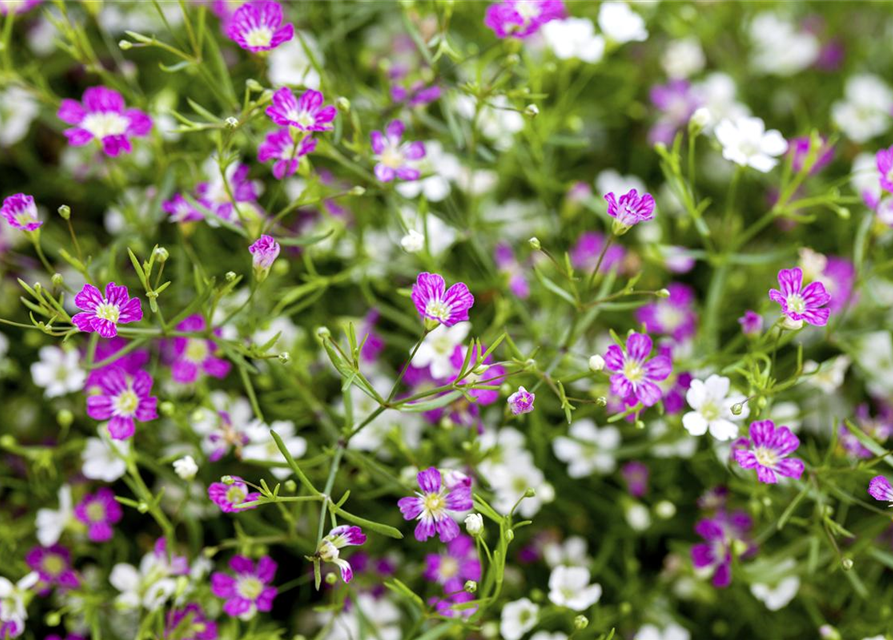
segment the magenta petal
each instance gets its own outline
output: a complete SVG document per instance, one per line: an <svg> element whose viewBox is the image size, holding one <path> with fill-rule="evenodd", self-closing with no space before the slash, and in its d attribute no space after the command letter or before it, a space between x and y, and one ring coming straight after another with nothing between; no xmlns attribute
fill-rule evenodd
<svg viewBox="0 0 893 640"><path fill-rule="evenodd" d="M415 529L414 534L415 538L422 543L435 534L435 525L433 520L426 520L424 519L419 521Z"/></svg>
<svg viewBox="0 0 893 640"><path fill-rule="evenodd" d="M379 163L375 165L374 169L374 173L377 179L382 182L385 183L392 181L396 176L396 171L391 168Z"/></svg>
<svg viewBox="0 0 893 640"><path fill-rule="evenodd" d="M115 416L110 419L108 426L108 430L112 439L117 440L125 440L133 436L135 429L135 425L133 419L129 417Z"/></svg>
<svg viewBox="0 0 893 640"><path fill-rule="evenodd" d="M235 595L236 582L234 577L221 572L214 572L211 577L211 591L213 595L222 598L228 598Z"/></svg>
<svg viewBox="0 0 893 640"><path fill-rule="evenodd" d="M458 524L448 516L446 516L436 522L435 527L436 530L439 535L440 541L446 543L451 541L459 535L460 531Z"/></svg>
<svg viewBox="0 0 893 640"><path fill-rule="evenodd" d="M635 392L639 400L645 407L649 407L653 406L659 402L662 396L662 392L658 386L652 382L646 380L646 381L640 383Z"/></svg>
<svg viewBox="0 0 893 640"><path fill-rule="evenodd" d="M633 332L629 337L626 344L626 349L628 357L638 361L643 361L650 355L653 344L651 338L646 335Z"/></svg>
<svg viewBox="0 0 893 640"><path fill-rule="evenodd" d="M421 499L417 497L404 497L398 501L398 506L405 520L413 520L421 514L423 509Z"/></svg>
<svg viewBox="0 0 893 640"><path fill-rule="evenodd" d="M80 103L71 99L62 99L57 115L60 119L69 124L74 125L80 124L86 115L86 113Z"/></svg>
<svg viewBox="0 0 893 640"><path fill-rule="evenodd" d="M79 128L72 128L64 131L70 145L73 146L84 146L94 139L94 135L85 129Z"/></svg>
<svg viewBox="0 0 893 640"><path fill-rule="evenodd" d="M97 420L107 420L112 416L113 408L112 400L109 396L101 395L87 396L87 413L90 418Z"/></svg>
<svg viewBox="0 0 893 640"><path fill-rule="evenodd" d="M440 491L442 481L442 477L440 472L435 466L428 469L417 473L417 480L420 487L424 493L436 493Z"/></svg>

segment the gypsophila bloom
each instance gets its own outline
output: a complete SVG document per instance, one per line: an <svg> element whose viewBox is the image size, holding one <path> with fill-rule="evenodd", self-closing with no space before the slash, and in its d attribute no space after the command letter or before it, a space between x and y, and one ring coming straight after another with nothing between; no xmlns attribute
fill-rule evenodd
<svg viewBox="0 0 893 640"><path fill-rule="evenodd" d="M769 293L769 298L781 305L783 313L794 322L803 321L815 326L826 326L831 311L824 307L830 302L831 297L826 291L824 285L820 282L813 282L803 288L803 271L798 267L791 269L781 269L778 274L778 279L781 290L771 289Z"/></svg>
<svg viewBox="0 0 893 640"><path fill-rule="evenodd" d="M586 18L569 17L564 19L550 21L542 27L542 33L546 42L557 58L561 60L578 59L588 63L597 63L602 59L605 49L605 41L603 37L596 34L593 22Z"/></svg>
<svg viewBox="0 0 893 640"><path fill-rule="evenodd" d="M402 180L416 180L421 176L421 172L409 164L425 157L426 153L424 143L418 141L410 142L401 142L406 125L400 120L393 120L388 124L384 135L378 130L371 132L371 145L377 162L374 168L375 175L378 180L386 183L398 178Z"/></svg>
<svg viewBox="0 0 893 640"><path fill-rule="evenodd" d="M282 26L283 14L281 5L276 2L262 0L246 3L237 10L230 21L225 34L243 49L253 52L262 52L271 50L294 37L294 28L292 24Z"/></svg>
<svg viewBox="0 0 893 640"><path fill-rule="evenodd" d="M214 341L203 338L197 338L178 336L173 339L173 361L171 365L172 378L177 382L186 384L193 383L199 378L200 373L219 379L225 378L231 368L231 364L227 361L214 355L217 351L217 346ZM206 323L204 317L200 314L194 314L186 318L177 325L176 329L181 332L196 333L204 333L206 329Z"/></svg>
<svg viewBox="0 0 893 640"><path fill-rule="evenodd" d="M666 288L669 293L668 298L661 298L638 309L636 313L636 320L640 323L644 324L647 331L671 336L675 341L680 342L693 335L696 329L697 315L694 309L695 294L689 286L679 283L670 283Z"/></svg>
<svg viewBox="0 0 893 640"><path fill-rule="evenodd" d="M311 89L304 92L300 98L296 98L289 88L283 87L275 92L272 99L272 105L268 107L265 112L275 124L284 127L292 127L304 132L329 131L333 129L332 123L337 113L336 107L330 105L323 107L324 97L321 92Z"/></svg>
<svg viewBox="0 0 893 640"><path fill-rule="evenodd" d="M757 335L761 333L763 326L763 319L759 314L751 310L747 310L742 317L738 318L738 323L741 325L742 333L748 336Z"/></svg>
<svg viewBox="0 0 893 640"><path fill-rule="evenodd" d="M518 415L532 412L534 409L535 394L531 393L522 386L510 396L507 401L513 415Z"/></svg>
<svg viewBox="0 0 893 640"><path fill-rule="evenodd" d="M660 400L662 395L660 389L655 383L666 379L672 370L672 362L667 355L659 355L649 359L653 344L650 336L633 332L628 336L625 350L616 345L610 345L605 356L605 362L607 369L615 373L611 377L611 391L629 403L641 402L644 407L651 407Z"/></svg>
<svg viewBox="0 0 893 640"><path fill-rule="evenodd" d="M254 272L258 281L261 282L267 277L269 271L279 254L281 249L279 244L269 235L263 235L248 248L254 259L252 259Z"/></svg>
<svg viewBox="0 0 893 640"><path fill-rule="evenodd" d="M464 521L466 528L466 530L470 535L475 536L480 535L483 531L484 527L482 515L475 512L467 515Z"/></svg>
<svg viewBox="0 0 893 640"><path fill-rule="evenodd" d="M416 492L416 496L403 498L398 501L398 506L405 520L419 520L415 530L416 539L423 542L437 533L442 542L448 542L459 536L460 529L449 513L467 511L472 508L471 487L471 480L466 478L450 486L445 480L441 471L434 467L418 473L417 480L421 491Z"/></svg>
<svg viewBox="0 0 893 640"><path fill-rule="evenodd" d="M439 324L427 334L417 349L412 361L412 366L418 368L429 367L431 376L437 380L446 379L455 373L452 361L456 348L463 343L471 328L471 322L458 322L451 326Z"/></svg>
<svg viewBox="0 0 893 640"><path fill-rule="evenodd" d="M366 536L358 526L351 526L344 525L333 528L320 542L316 554L322 561L332 563L339 567L342 579L345 583L349 583L353 577L353 573L350 563L340 557L340 550L347 546L360 546L366 542Z"/></svg>
<svg viewBox="0 0 893 640"><path fill-rule="evenodd" d="M152 128L152 119L145 113L137 109L127 109L123 98L118 92L102 86L88 88L84 93L81 103L71 99L62 100L57 116L65 122L74 126L64 131L70 145L79 146L87 144L92 140L98 140L105 154L113 157L123 153L129 153L132 149L130 138L147 136Z"/></svg>
<svg viewBox="0 0 893 640"><path fill-rule="evenodd" d="M139 298L129 298L127 286L117 286L114 282L110 282L106 285L104 297L99 289L90 284L85 284L83 288L75 297L74 301L76 306L84 312L72 316L72 322L81 332L95 332L104 338L114 338L117 334L117 325L140 321L143 316Z"/></svg>
<svg viewBox="0 0 893 640"><path fill-rule="evenodd" d="M108 420L108 432L114 440L121 440L129 438L135 433L135 420L145 422L157 418L157 398L150 395L153 383L152 377L146 371L140 371L130 377L122 368L114 368L104 373L98 381L99 393L87 397L87 414L92 418L98 420Z"/></svg>
<svg viewBox="0 0 893 640"><path fill-rule="evenodd" d="M57 586L62 589L73 589L78 587L80 583L77 575L71 565L71 555L69 550L61 545L56 544L47 547L35 546L26 555L25 560L29 567L39 575L39 581L35 588L44 595L48 594L52 587Z"/></svg>
<svg viewBox="0 0 893 640"><path fill-rule="evenodd" d="M519 640L536 625L540 608L527 598L522 598L516 601L510 602L503 606L499 630L503 640Z"/></svg>
<svg viewBox="0 0 893 640"><path fill-rule="evenodd" d="M295 138L289 128L284 128L268 134L264 142L259 145L257 158L259 162L265 163L271 160L277 160L273 166L273 173L274 177L281 180L296 173L300 164L300 159L314 151L317 145L317 140L309 136Z"/></svg>
<svg viewBox="0 0 893 640"><path fill-rule="evenodd" d="M264 556L259 559L256 566L248 557L237 555L230 560L229 565L235 576L215 571L211 577L211 592L216 596L225 600L223 610L230 616L246 620L252 619L258 611L266 612L271 610L273 601L278 591L276 587L268 586L275 576L277 565L269 556Z"/></svg>
<svg viewBox="0 0 893 640"><path fill-rule="evenodd" d="M89 539L94 542L104 542L110 540L113 535L113 525L121 520L123 513L120 505L115 499L114 491L104 487L99 489L93 494L87 494L74 509L75 518L87 526L87 534Z"/></svg>
<svg viewBox="0 0 893 640"><path fill-rule="evenodd" d="M884 476L879 475L872 478L869 484L868 492L875 500L889 503L889 506L893 506L893 487L888 479Z"/></svg>
<svg viewBox="0 0 893 640"><path fill-rule="evenodd" d="M178 193L173 198L165 201L162 205L162 210L169 214L171 222L191 222L203 220L204 216L191 205L182 194Z"/></svg>
<svg viewBox="0 0 893 640"><path fill-rule="evenodd" d="M493 31L497 37L502 38L510 37L525 38L535 33L545 24L553 20L560 19L565 16L565 8L562 0L503 0L488 7L485 15L484 24Z"/></svg>
<svg viewBox="0 0 893 640"><path fill-rule="evenodd" d="M208 497L225 513L235 513L250 509L255 509L256 505L237 508L236 505L257 500L262 496L257 492L249 492L248 488L244 481L238 476L232 476L232 483L228 484L221 482L212 483L208 488Z"/></svg>
<svg viewBox="0 0 893 640"><path fill-rule="evenodd" d="M880 150L876 154L876 164L877 170L880 175L880 184L881 188L889 192L893 193L893 146Z"/></svg>
<svg viewBox="0 0 893 640"><path fill-rule="evenodd" d="M749 414L749 407L742 394L730 394L730 379L722 376L712 375L704 381L693 379L686 395L686 400L694 410L683 415L683 425L690 435L695 436L704 435L708 430L713 437L720 441L731 440L737 436L739 428L737 423L747 418ZM734 405L741 405L741 412L738 416L731 412Z"/></svg>
<svg viewBox="0 0 893 640"><path fill-rule="evenodd" d="M83 389L87 374L79 365L80 355L74 350L66 350L53 346L44 346L39 351L40 361L32 364L30 369L33 381L38 386L44 388L44 395L48 398L57 397Z"/></svg>
<svg viewBox="0 0 893 640"><path fill-rule="evenodd" d="M36 204L33 197L25 194L20 193L5 198L0 213L11 227L24 231L35 231L44 223L38 219Z"/></svg>
<svg viewBox="0 0 893 640"><path fill-rule="evenodd" d="M63 484L58 491L58 509L43 508L38 510L35 520L36 537L39 543L44 546L52 546L58 542L63 532L74 516L71 488L68 484Z"/></svg>
<svg viewBox="0 0 893 640"><path fill-rule="evenodd" d="M199 469L197 464L191 455L187 455L174 461L173 466L175 472L182 480L192 480L196 475Z"/></svg>
<svg viewBox="0 0 893 640"><path fill-rule="evenodd" d="M40 578L37 572L31 571L15 583L0 575L0 637L5 638L9 637L14 638L23 633L25 628L24 624L28 617L25 605L25 594L37 584Z"/></svg>
<svg viewBox="0 0 893 640"><path fill-rule="evenodd" d="M416 283L412 287L411 297L419 314L426 319L426 325L431 324L433 329L438 323L448 327L469 319L468 311L474 305L474 298L464 283L456 283L446 290L445 281L441 275L423 272L418 275Z"/></svg>
<svg viewBox="0 0 893 640"><path fill-rule="evenodd" d="M648 221L653 218L654 198L648 193L639 196L636 189L632 189L617 200L613 192L608 193L604 197L608 204L607 214L614 219L612 230L615 235L623 235L631 228L638 223Z"/></svg>
<svg viewBox="0 0 893 640"><path fill-rule="evenodd" d="M800 445L799 439L786 427L776 428L771 420L752 422L750 429L750 439L743 439L742 445L746 447L734 450L734 458L742 468L748 469L755 468L760 482L772 484L777 483L777 475L799 479L804 471L804 463L798 459L788 458Z"/></svg>
<svg viewBox="0 0 893 640"><path fill-rule="evenodd" d="M218 636L217 622L207 618L200 605L191 603L184 607L171 610L167 613L165 628L165 637L178 638L184 640L216 640Z"/></svg>
<svg viewBox="0 0 893 640"><path fill-rule="evenodd" d="M782 156L788 149L788 144L780 132L776 130L765 131L765 122L757 117L741 117L734 121L724 119L715 127L715 136L723 148L723 157L741 166L749 166L765 174L778 164L778 157Z"/></svg>
<svg viewBox="0 0 893 640"><path fill-rule="evenodd" d="M562 565L554 568L549 578L549 600L556 605L566 607L576 611L584 611L588 609L600 599L603 590L599 584L590 584L590 571L584 567L570 567Z"/></svg>
<svg viewBox="0 0 893 640"><path fill-rule="evenodd" d="M568 475L572 478L582 478L595 472L603 474L611 473L616 468L615 450L619 447L621 440L620 432L613 426L598 428L592 420L582 419L574 422L570 427L567 436L559 436L553 440L553 450L557 458L568 464Z"/></svg>
<svg viewBox="0 0 893 640"><path fill-rule="evenodd" d="M86 478L94 480L99 480L110 483L122 477L126 472L126 459L131 450L130 440L117 440L111 439L103 432L107 430L107 425L101 425L97 428L98 438L87 438L85 447L81 454L82 460L82 466L81 471Z"/></svg>
<svg viewBox="0 0 893 640"><path fill-rule="evenodd" d="M598 24L605 36L610 40L619 44L635 41L645 41L648 37L648 32L646 28L644 19L624 2L611 1L601 3L599 7Z"/></svg>

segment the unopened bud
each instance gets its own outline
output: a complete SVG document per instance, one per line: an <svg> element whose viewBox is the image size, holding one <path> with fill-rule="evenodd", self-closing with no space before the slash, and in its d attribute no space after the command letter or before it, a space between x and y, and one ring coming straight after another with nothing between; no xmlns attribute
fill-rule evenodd
<svg viewBox="0 0 893 640"><path fill-rule="evenodd" d="M278 354L278 357L279 361L283 364L287 364L290 360L290 356L289 352L285 351L287 352L282 352Z"/></svg>
<svg viewBox="0 0 893 640"><path fill-rule="evenodd" d="M514 532L512 529L508 529L505 533L506 540L509 542L513 541L515 536Z"/></svg>
<svg viewBox="0 0 893 640"><path fill-rule="evenodd" d="M524 111L525 116L532 119L536 117L539 113L538 107L534 104L529 104Z"/></svg>
<svg viewBox="0 0 893 640"><path fill-rule="evenodd" d="M38 294L42 294L42 286L40 282L35 282L32 286L33 290Z"/></svg>
<svg viewBox="0 0 893 640"><path fill-rule="evenodd" d="M232 130L237 128L239 125L239 121L237 118L230 116L225 119L225 125L227 128Z"/></svg>
<svg viewBox="0 0 893 640"><path fill-rule="evenodd" d="M192 456L188 455L174 461L173 466L176 474L182 479L188 481L193 479L196 475L199 469L197 464Z"/></svg>
<svg viewBox="0 0 893 640"><path fill-rule="evenodd" d="M253 79L248 79L246 82L246 88L250 91L255 92L259 92L263 91L263 87L260 83Z"/></svg>
<svg viewBox="0 0 893 640"><path fill-rule="evenodd" d="M129 50L133 47L133 43L127 40L123 39L121 40L120 40L118 44L120 49L125 51Z"/></svg>
<svg viewBox="0 0 893 640"><path fill-rule="evenodd" d="M149 504L144 501L140 501L137 506L137 510L141 513L144 514L148 512L149 510Z"/></svg>
<svg viewBox="0 0 893 640"><path fill-rule="evenodd" d="M422 251L425 245L425 236L412 228L401 240L400 242L402 249L408 253L416 253Z"/></svg>
<svg viewBox="0 0 893 640"><path fill-rule="evenodd" d="M489 370L490 366L485 364L481 364L473 368L473 374L477 376L482 376Z"/></svg>
<svg viewBox="0 0 893 640"><path fill-rule="evenodd" d="M70 410L65 409L58 411L56 418L57 422L61 428L68 428L73 424L74 418L73 414Z"/></svg>
<svg viewBox="0 0 893 640"><path fill-rule="evenodd" d="M61 205L58 209L59 216L65 220L70 220L71 211L70 207L67 205Z"/></svg>
<svg viewBox="0 0 893 640"><path fill-rule="evenodd" d="M334 585L337 583L338 577L335 573L328 573L325 578L325 580L326 584L331 585L329 586Z"/></svg>
<svg viewBox="0 0 893 640"><path fill-rule="evenodd" d="M645 426L645 423L641 420L636 420L635 423L635 428L639 430L644 430Z"/></svg>
<svg viewBox="0 0 893 640"><path fill-rule="evenodd" d="M781 325L784 329L794 331L801 329L803 327L804 321L802 320L794 320L787 316L784 316Z"/></svg>
<svg viewBox="0 0 893 640"><path fill-rule="evenodd" d="M56 273L52 275L51 281L54 287L59 287L63 286L64 282L64 277L60 273Z"/></svg>
<svg viewBox="0 0 893 640"><path fill-rule="evenodd" d="M532 249L536 250L540 250L541 248L541 244L537 237L531 237L528 242Z"/></svg>
<svg viewBox="0 0 893 640"><path fill-rule="evenodd" d="M841 560L841 566L844 571L850 571L853 567L854 563L852 559L848 557L846 557Z"/></svg>
<svg viewBox="0 0 893 640"><path fill-rule="evenodd" d="M236 273L232 271L228 271L225 275L225 277L226 281L231 283L231 282L235 281L237 277Z"/></svg>
<svg viewBox="0 0 893 640"><path fill-rule="evenodd" d="M175 410L175 406L172 402L168 401L163 401L159 406L159 412L166 417L169 417L173 415Z"/></svg>
<svg viewBox="0 0 893 640"><path fill-rule="evenodd" d="M705 128L710 122L712 117L708 108L704 107L700 107L694 111L689 121L689 127L692 132L697 133Z"/></svg>
<svg viewBox="0 0 893 640"><path fill-rule="evenodd" d="M226 476L222 476L220 481L225 485L230 486L228 485L232 485L236 482L235 481L233 477L229 475L224 475Z"/></svg>
<svg viewBox="0 0 893 640"><path fill-rule="evenodd" d="M349 194L353 196L360 196L364 195L366 191L364 187L358 185L353 187L349 190Z"/></svg>
<svg viewBox="0 0 893 640"><path fill-rule="evenodd" d="M597 406L602 407L606 407L607 405L607 401L606 397L602 396L598 396L600 397L597 397L595 402Z"/></svg>
<svg viewBox="0 0 893 640"><path fill-rule="evenodd" d="M589 367L592 372L599 372L603 370L605 366L605 360L600 354L596 354L591 356L588 363Z"/></svg>
<svg viewBox="0 0 893 640"><path fill-rule="evenodd" d="M155 258L158 262L163 263L167 261L170 255L167 249L163 247L157 247L154 251Z"/></svg>
<svg viewBox="0 0 893 640"><path fill-rule="evenodd" d="M472 580L465 581L464 590L469 593L476 593L478 585L476 581Z"/></svg>
<svg viewBox="0 0 893 640"><path fill-rule="evenodd" d="M475 536L481 535L484 527L482 515L476 513L472 513L467 515L464 521L468 534Z"/></svg>
<svg viewBox="0 0 893 640"><path fill-rule="evenodd" d="M665 520L673 517L676 513L676 508L674 504L667 500L662 500L655 505L655 512L658 517Z"/></svg>
<svg viewBox="0 0 893 640"><path fill-rule="evenodd" d="M61 614L55 611L47 614L45 617L46 624L51 627L55 627L61 625Z"/></svg>
<svg viewBox="0 0 893 640"><path fill-rule="evenodd" d="M532 498L536 496L536 492L533 488L529 487L528 487L524 495L527 498Z"/></svg>
<svg viewBox="0 0 893 640"><path fill-rule="evenodd" d="M733 415L738 416L742 414L743 410L743 404L741 403L736 403L732 405L730 410Z"/></svg>
<svg viewBox="0 0 893 640"><path fill-rule="evenodd" d="M349 113L351 108L351 104L349 99L343 96L336 99L336 104L339 110L344 113Z"/></svg>
<svg viewBox="0 0 893 640"><path fill-rule="evenodd" d="M326 326L322 326L317 329L317 337L322 340L326 340L331 338L331 332Z"/></svg>
<svg viewBox="0 0 893 640"><path fill-rule="evenodd" d="M577 615L574 619L574 628L577 630L582 630L587 628L589 624L589 621L587 617L583 615Z"/></svg>
<svg viewBox="0 0 893 640"><path fill-rule="evenodd" d="M662 298L669 298L670 294L669 290L665 288L663 288L656 292L657 297Z"/></svg>

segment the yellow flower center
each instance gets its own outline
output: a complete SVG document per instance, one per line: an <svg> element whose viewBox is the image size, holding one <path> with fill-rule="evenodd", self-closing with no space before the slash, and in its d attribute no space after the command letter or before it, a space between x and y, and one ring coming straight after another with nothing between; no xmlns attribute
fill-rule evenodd
<svg viewBox="0 0 893 640"><path fill-rule="evenodd" d="M139 399L135 392L131 389L128 389L116 397L115 402L115 407L117 415L129 416L134 414L139 405Z"/></svg>
<svg viewBox="0 0 893 640"><path fill-rule="evenodd" d="M247 33L245 39L247 44L254 47L267 47L270 45L273 35L272 31L267 26L261 26L253 29Z"/></svg>
<svg viewBox="0 0 893 640"><path fill-rule="evenodd" d="M118 322L120 315L120 310L117 305L114 305L107 302L104 302L96 306L95 313L96 317L110 321L114 323Z"/></svg>

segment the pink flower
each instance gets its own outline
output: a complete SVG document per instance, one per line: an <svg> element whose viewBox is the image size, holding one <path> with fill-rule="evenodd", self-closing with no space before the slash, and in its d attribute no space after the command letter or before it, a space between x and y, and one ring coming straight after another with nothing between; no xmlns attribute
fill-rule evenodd
<svg viewBox="0 0 893 640"><path fill-rule="evenodd" d="M811 150L812 141L810 136L802 136L790 140L788 152L791 156L792 166L792 170L799 173L804 167L809 154ZM829 164L833 160L834 154L834 146L828 143L826 138L822 136L821 141L821 145L818 150L817 155L809 171L809 175L814 175Z"/></svg>
<svg viewBox="0 0 893 640"><path fill-rule="evenodd" d="M320 542L316 554L321 560L332 563L339 567L343 581L348 584L352 579L353 573L350 563L340 557L340 550L347 546L360 546L366 542L366 536L358 526L351 526L343 525L333 528Z"/></svg>
<svg viewBox="0 0 893 640"><path fill-rule="evenodd" d="M229 562L230 569L234 572L235 576L220 572L214 572L211 577L211 590L214 596L226 600L223 609L228 615L245 620L253 618L257 611L266 612L271 610L273 601L277 594L277 588L268 586L275 576L277 565L269 556L264 556L259 559L256 566L249 558L237 554Z"/></svg>
<svg viewBox="0 0 893 640"><path fill-rule="evenodd" d="M104 152L109 156L115 156L132 151L130 137L136 136L141 137L148 135L152 127L152 119L145 113L137 109L127 109L123 97L117 92L102 86L88 88L83 94L82 103L69 99L63 99L57 114L62 121L75 126L64 131L71 146L82 146L95 139L101 143Z"/></svg>
<svg viewBox="0 0 893 640"><path fill-rule="evenodd" d="M172 365L172 377L176 382L185 383L192 383L197 380L200 372L216 378L222 379L229 373L231 366L229 362L214 355L217 349L216 343L211 340L200 338L176 337L173 342L174 352L174 361ZM177 331L202 333L206 330L206 323L204 317L199 314L195 314L186 318L177 325Z"/></svg>
<svg viewBox="0 0 893 640"><path fill-rule="evenodd" d="M11 12L17 14L23 14L42 3L43 0L5 0L4 2L0 2L0 15L7 15ZM0 627L0 638L4 637L2 631L2 627Z"/></svg>
<svg viewBox="0 0 893 640"><path fill-rule="evenodd" d="M226 188L220 176L215 176L207 182L203 182L197 185L196 190L197 201L204 207L212 211L216 216L225 220L232 220L234 212L234 203L249 203L256 204L258 193L255 183L248 178L250 167L244 164L237 163L229 166L226 173L229 189Z"/></svg>
<svg viewBox="0 0 893 640"><path fill-rule="evenodd" d="M785 426L776 428L772 420L754 421L750 427L750 439L742 438L738 448L734 449L734 458L742 468L749 469L755 468L760 482L773 484L777 482L777 474L799 479L804 471L804 463L798 459L787 459L788 455L794 452L799 446L799 439Z"/></svg>
<svg viewBox="0 0 893 640"><path fill-rule="evenodd" d="M372 131L371 136L371 145L377 160L374 170L376 177L382 182L386 183L398 178L402 180L417 180L421 174L419 170L410 166L408 162L420 160L426 156L425 146L421 141L402 143L405 126L401 120L394 120L387 125L385 136L379 131Z"/></svg>
<svg viewBox="0 0 893 640"><path fill-rule="evenodd" d="M552 20L565 18L565 8L562 0L504 0L491 5L487 9L484 21L485 26L493 30L496 36L500 38L512 37L519 38L525 38L537 32L543 25Z"/></svg>
<svg viewBox="0 0 893 640"><path fill-rule="evenodd" d="M195 603L191 603L180 609L175 609L168 612L165 629L165 638L180 638L184 640L217 640L218 636L217 623L207 618L201 607Z"/></svg>
<svg viewBox="0 0 893 640"><path fill-rule="evenodd" d="M614 344L609 347L605 356L605 364L608 370L615 372L611 379L611 391L629 403L640 402L646 407L654 406L661 398L661 390L654 382L665 380L671 372L672 362L667 355L659 355L649 360L653 344L650 336L633 332L628 337L625 350Z"/></svg>
<svg viewBox="0 0 893 640"><path fill-rule="evenodd" d="M99 386L102 376L107 372L115 368L121 368L127 374L133 376L148 363L150 355L147 349L135 349L116 358L112 357L124 349L130 342L120 337L116 337L108 340L104 339L98 341L95 354L94 361L97 363L109 360L109 363L104 366L91 370L88 375L85 384L86 389Z"/></svg>
<svg viewBox="0 0 893 640"><path fill-rule="evenodd" d="M42 595L48 594L51 587L57 586L63 589L73 589L78 587L80 582L71 565L71 556L68 548L55 544L47 547L39 546L33 547L26 556L25 560L29 567L39 575L39 582L36 588Z"/></svg>
<svg viewBox="0 0 893 640"><path fill-rule="evenodd" d="M190 222L203 220L204 216L191 205L182 195L178 193L172 199L165 201L162 205L162 210L169 214L171 222Z"/></svg>
<svg viewBox="0 0 893 640"><path fill-rule="evenodd" d="M824 307L830 302L831 296L827 293L823 284L819 282L814 282L802 288L803 273L799 266L792 269L783 269L778 272L778 280L782 291L771 289L769 293L769 298L781 305L783 313L794 321L804 321L815 326L826 326L831 311Z"/></svg>
<svg viewBox="0 0 893 640"><path fill-rule="evenodd" d="M889 192L893 192L893 145L887 149L879 150L876 154L876 163L877 169L880 175L880 186L885 190Z"/></svg>
<svg viewBox="0 0 893 640"><path fill-rule="evenodd" d="M141 301L137 298L129 298L127 286L117 286L113 281L106 284L105 297L96 286L85 284L82 290L75 297L75 305L84 312L73 315L72 322L81 332L95 332L104 338L111 338L117 336L117 325L138 321L142 319Z"/></svg>
<svg viewBox="0 0 893 640"><path fill-rule="evenodd" d="M112 526L122 519L122 508L116 500L113 491L104 487L99 489L93 494L87 494L74 509L74 514L77 519L88 526L88 538L94 542L104 542L110 540L113 534Z"/></svg>
<svg viewBox="0 0 893 640"><path fill-rule="evenodd" d="M531 393L521 385L516 392L509 396L508 403L513 415L518 415L532 412L534 409L535 394Z"/></svg>
<svg viewBox="0 0 893 640"><path fill-rule="evenodd" d="M649 469L644 463L637 461L630 461L621 467L621 474L628 488L629 493L635 497L640 498L646 494L648 489Z"/></svg>
<svg viewBox="0 0 893 640"><path fill-rule="evenodd" d="M317 140L309 136L298 138L293 137L290 129L285 128L269 133L264 142L258 146L258 161L264 163L275 159L276 162L273 167L273 176L280 180L294 174L298 169L300 162L300 158L314 151L317 145Z"/></svg>
<svg viewBox="0 0 893 640"><path fill-rule="evenodd" d="M253 257L253 266L259 281L262 281L266 276L280 252L280 246L271 236L263 235L248 248Z"/></svg>
<svg viewBox="0 0 893 640"><path fill-rule="evenodd" d="M246 502L250 502L260 498L261 494L257 492L249 492L246 484L239 476L232 476L233 483L227 484L220 482L216 482L211 484L208 489L208 495L211 500L220 507L221 511L225 513L232 513L255 508L257 506L252 506L237 508L235 506Z"/></svg>
<svg viewBox="0 0 893 640"><path fill-rule="evenodd" d="M418 473L417 478L421 491L416 492L416 496L403 498L398 501L399 508L405 520L419 520L415 530L415 538L422 543L437 533L442 542L449 542L457 537L460 533L459 527L449 514L450 511L457 512L467 511L473 508L471 493L471 480L464 476L458 477L455 482L447 482L438 468L433 467Z"/></svg>
<svg viewBox="0 0 893 640"><path fill-rule="evenodd" d="M456 283L446 290L444 278L437 274L423 272L418 275L417 282L413 285L411 296L419 314L428 321L435 323L440 323L448 327L469 319L468 311L474 305L474 298L464 283Z"/></svg>
<svg viewBox="0 0 893 640"><path fill-rule="evenodd" d="M87 397L87 414L92 418L98 420L108 420L108 431L113 439L122 440L130 438L135 433L135 420L145 422L157 418L157 398L150 395L153 382L152 378L146 371L140 371L129 377L121 367L115 367L102 374L98 381L99 393Z"/></svg>
<svg viewBox="0 0 893 640"><path fill-rule="evenodd" d="M292 24L282 26L283 16L282 8L278 2L259 1L248 3L240 7L233 15L227 28L226 35L243 49L253 52L269 51L290 40L294 37L294 28Z"/></svg>
<svg viewBox="0 0 893 640"><path fill-rule="evenodd" d="M872 478L869 484L868 492L876 501L887 502L893 505L893 489L889 480L884 476L879 475Z"/></svg>
<svg viewBox="0 0 893 640"><path fill-rule="evenodd" d="M37 211L34 200L32 196L20 193L7 197L4 201L0 213L11 227L25 231L35 231L44 223L38 220Z"/></svg>
<svg viewBox="0 0 893 640"><path fill-rule="evenodd" d="M695 333L697 321L697 315L694 309L694 291L686 285L679 283L671 283L666 287L670 294L668 298L663 298L639 308L636 313L636 320L645 325L647 331L671 336L677 342L681 342Z"/></svg>
<svg viewBox="0 0 893 640"><path fill-rule="evenodd" d="M608 203L608 215L615 219L612 230L615 235L622 235L635 225L641 222L648 221L653 218L654 200L650 194L646 193L639 197L636 189L632 189L617 201L612 191L603 197Z"/></svg>
<svg viewBox="0 0 893 640"><path fill-rule="evenodd" d="M337 113L336 108L330 105L323 107L324 97L321 92L311 89L305 91L298 100L289 88L283 87L275 92L272 99L272 105L267 108L265 112L272 120L276 124L283 127L293 127L303 132L328 131L334 129L331 124Z"/></svg>
<svg viewBox="0 0 893 640"><path fill-rule="evenodd" d="M746 310L743 316L738 319L738 322L741 326L743 334L748 336L758 334L762 331L763 321L762 317L754 311L750 310Z"/></svg>

